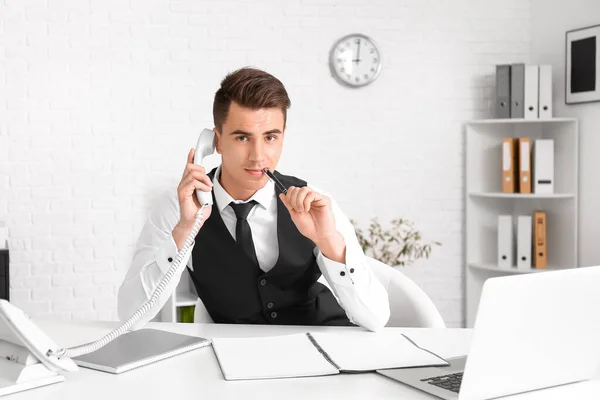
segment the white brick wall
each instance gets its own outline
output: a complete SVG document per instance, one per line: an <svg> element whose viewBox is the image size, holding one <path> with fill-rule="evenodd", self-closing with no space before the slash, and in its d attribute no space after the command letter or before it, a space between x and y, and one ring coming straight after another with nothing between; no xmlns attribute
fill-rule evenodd
<svg viewBox="0 0 600 400"><path fill-rule="evenodd" d="M334 195L348 215L365 225L373 215L383 222L402 216L414 220L425 236L443 243L430 259L406 270L430 295L451 327L462 324L462 281L463 159L461 121L491 115L494 64L527 60L530 54L530 2L522 0L487 1L357 0L234 1L102 0L5 0L0 4L0 184L5 189L0 199L0 217L8 224L12 249L11 283L14 302L32 315L75 319L116 318L116 292L131 260L133 246L154 197L163 189L178 182L187 152L203 127L212 127L212 98L226 72L248 64L265 69L284 81L292 100L285 148L279 170L300 176ZM383 70L375 84L358 90L345 89L331 78L328 67L328 50L339 37L356 31L370 35L382 48Z"/></svg>

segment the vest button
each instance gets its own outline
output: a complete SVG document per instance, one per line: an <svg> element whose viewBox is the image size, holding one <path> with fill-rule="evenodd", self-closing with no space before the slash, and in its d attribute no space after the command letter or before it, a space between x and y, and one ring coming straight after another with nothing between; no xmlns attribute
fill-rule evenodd
<svg viewBox="0 0 600 400"><path fill-rule="evenodd" d="M170 256L168 259L168 262L172 262L173 260L172 256L171 258Z"/></svg>
<svg viewBox="0 0 600 400"><path fill-rule="evenodd" d="M260 283L261 286L265 286L267 282L266 279L262 279L261 278Z"/></svg>
<svg viewBox="0 0 600 400"><path fill-rule="evenodd" d="M343 271L341 271L340 274L341 276L345 276L345 272Z"/></svg>
<svg viewBox="0 0 600 400"><path fill-rule="evenodd" d="M268 302L266 306L267 306L268 309L272 309L274 305L274 303L272 302Z"/></svg>
<svg viewBox="0 0 600 400"><path fill-rule="evenodd" d="M271 312L270 316L272 317L270 318L274 318L273 319L277 317L277 313L275 312Z"/></svg>
<svg viewBox="0 0 600 400"><path fill-rule="evenodd" d="M350 273L353 273L354 272L354 268L351 268L350 271Z"/></svg>

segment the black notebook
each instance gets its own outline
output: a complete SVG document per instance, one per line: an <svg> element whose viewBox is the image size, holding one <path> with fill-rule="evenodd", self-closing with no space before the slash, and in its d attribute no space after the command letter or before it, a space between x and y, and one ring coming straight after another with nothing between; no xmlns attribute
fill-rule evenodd
<svg viewBox="0 0 600 400"><path fill-rule="evenodd" d="M73 358L74 362L80 366L116 374L149 364L211 344L210 340L203 338L152 329L143 329L125 333L103 347L91 353Z"/></svg>
<svg viewBox="0 0 600 400"><path fill-rule="evenodd" d="M337 374L343 372L368 372L381 369L429 366L448 366L448 362L437 355L417 345L405 335L397 332L345 332L343 333L306 333L268 337L246 338L213 338L213 348L224 376L226 380L264 379L315 376Z"/></svg>

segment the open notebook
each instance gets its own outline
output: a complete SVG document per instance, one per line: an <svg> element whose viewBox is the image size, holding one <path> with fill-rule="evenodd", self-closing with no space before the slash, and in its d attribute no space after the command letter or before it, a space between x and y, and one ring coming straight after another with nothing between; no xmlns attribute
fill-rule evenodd
<svg viewBox="0 0 600 400"><path fill-rule="evenodd" d="M204 338L191 336L153 329L143 329L125 333L103 347L91 353L73 358L74 362L80 366L116 374L123 372L193 350L211 344L210 340Z"/></svg>
<svg viewBox="0 0 600 400"><path fill-rule="evenodd" d="M448 366L448 362L435 354L418 346L405 335L397 332L374 333L370 332L348 332L346 333L307 333L267 337L247 338L212 338L213 347L225 379L232 380L280 378L315 376L337 374L341 372L367 372L381 369L426 366Z"/></svg>

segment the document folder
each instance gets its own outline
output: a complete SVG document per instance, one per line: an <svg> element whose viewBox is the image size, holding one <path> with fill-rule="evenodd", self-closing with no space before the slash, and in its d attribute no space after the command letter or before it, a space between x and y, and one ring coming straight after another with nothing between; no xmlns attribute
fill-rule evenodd
<svg viewBox="0 0 600 400"><path fill-rule="evenodd" d="M552 65L539 65L539 119L551 119L553 114L552 105Z"/></svg>
<svg viewBox="0 0 600 400"><path fill-rule="evenodd" d="M524 97L525 75L525 64L511 64L511 106L510 108L511 118L524 118Z"/></svg>
<svg viewBox="0 0 600 400"><path fill-rule="evenodd" d="M534 260L535 268L540 269L547 268L547 217L545 211L536 211L534 214Z"/></svg>
<svg viewBox="0 0 600 400"><path fill-rule="evenodd" d="M519 192L525 194L531 194L531 139L524 137L518 139L519 171Z"/></svg>
<svg viewBox="0 0 600 400"><path fill-rule="evenodd" d="M533 156L534 193L539 194L550 194L554 193L554 139L538 139L534 141Z"/></svg>
<svg viewBox="0 0 600 400"><path fill-rule="evenodd" d="M498 236L497 240L498 244L498 266L502 268L511 268L513 265L513 230L512 215L498 215Z"/></svg>
<svg viewBox="0 0 600 400"><path fill-rule="evenodd" d="M504 193L513 193L518 191L518 188L516 180L517 174L517 140L514 138L504 138L502 146L502 189Z"/></svg>
<svg viewBox="0 0 600 400"><path fill-rule="evenodd" d="M524 93L524 118L529 120L534 119L539 119L538 106L539 102L538 97L539 93L539 67L536 65L525 65L525 78L524 82L525 86Z"/></svg>
<svg viewBox="0 0 600 400"><path fill-rule="evenodd" d="M519 215L517 219L517 269L527 270L531 268L532 264L531 258L532 246L532 216Z"/></svg>
<svg viewBox="0 0 600 400"><path fill-rule="evenodd" d="M510 65L496 65L496 99L495 114L496 118L510 118L510 105L511 101L510 96L510 91L511 87L510 76L511 69Z"/></svg>

